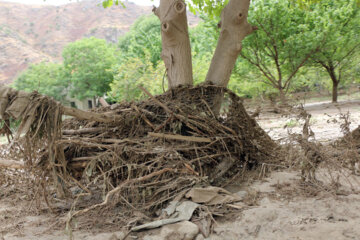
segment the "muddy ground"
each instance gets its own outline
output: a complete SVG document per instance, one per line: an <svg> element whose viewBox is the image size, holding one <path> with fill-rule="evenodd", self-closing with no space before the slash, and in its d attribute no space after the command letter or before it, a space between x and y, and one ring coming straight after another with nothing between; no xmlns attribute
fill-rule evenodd
<svg viewBox="0 0 360 240"><path fill-rule="evenodd" d="M347 170L330 173L334 175L339 175L341 185L335 193L327 191L325 187L331 185L329 173L326 169L318 169L317 176L320 181L317 186L306 186L300 180L300 171L296 169L277 169L265 178L250 182L245 182L236 181L227 189L242 196L247 199L242 209L222 217L215 218L217 223L213 232L208 239L275 239L279 240L322 239L360 239L360 177L352 175ZM37 209L29 211L36 203L30 201L25 195L15 192L4 195L1 191L6 188L8 191L12 186L1 186L0 193L0 240L24 239L28 240L37 239L43 240L48 239L70 239L65 229L56 227L61 219L48 211L44 205L40 205ZM327 102L313 103L305 106L306 110L312 115L312 126L316 139L322 142L328 142L342 136L339 125L341 113L351 112L351 128L356 128L360 123L360 101L353 100L339 103L335 105ZM294 118L283 117L279 114L272 113L270 109L264 109L257 118L260 125L275 139L280 139L287 136L287 130L284 126L296 133L301 131L301 123ZM121 239L124 233L118 232L104 231L95 226L91 229L74 232L74 239L112 240ZM125 239L144 239L158 236L160 230L154 230L139 234L131 234ZM198 235L198 239L205 239Z"/></svg>

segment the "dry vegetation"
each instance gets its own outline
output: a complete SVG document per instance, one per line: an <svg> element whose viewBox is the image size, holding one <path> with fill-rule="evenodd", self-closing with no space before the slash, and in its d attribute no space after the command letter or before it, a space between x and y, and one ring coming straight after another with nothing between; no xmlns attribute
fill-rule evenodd
<svg viewBox="0 0 360 240"><path fill-rule="evenodd" d="M33 93L24 111L25 116L18 130L27 134L21 138L15 134L15 142L3 147L2 158L24 161L24 168L19 170L1 169L0 182L2 197L21 196L19 200L31 202L28 211L46 209L56 216L62 216L55 221L53 226L63 227L66 222L68 229L89 229L95 226L103 230L120 228L128 230L135 226L153 219L162 218L161 211L172 200L182 198L192 187L219 186L226 186L237 180L250 181L267 176L270 170L288 168L301 170L302 180L298 187L281 184L274 185L276 189L289 197L298 195L313 196L323 192L336 195L348 194L356 189L352 184L350 176L358 173L359 159L359 128L350 133L350 122L348 114L341 115L342 123L341 127L345 137L330 144L321 144L315 141L310 124L311 115L302 108L290 108L286 113L295 115L303 125L302 134L296 134L288 130L289 136L278 143L272 140L247 113L240 98L230 91L222 88L202 86L189 89L179 88L155 97L143 89L150 99L140 102L122 103L97 109L93 113L96 118L82 117L67 119L62 123L61 116L66 110L52 100ZM234 207L218 206L214 208L205 207L197 211L193 219L198 219L205 215L212 221L212 215L221 215L234 211ZM211 98L220 92L224 95L224 106L220 116L216 118L212 111ZM243 201L249 206L256 205L260 197L256 191ZM350 190L345 190L341 187L345 182L350 185Z"/></svg>

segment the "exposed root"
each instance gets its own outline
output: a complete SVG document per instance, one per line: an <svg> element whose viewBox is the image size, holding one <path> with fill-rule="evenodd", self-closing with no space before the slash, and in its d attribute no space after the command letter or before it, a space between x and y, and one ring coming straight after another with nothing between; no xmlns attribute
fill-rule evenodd
<svg viewBox="0 0 360 240"><path fill-rule="evenodd" d="M80 113L81 117L67 119L61 125L61 115L65 110L50 99L38 105L32 130L45 126L42 136L36 131L29 132L23 140L18 157L25 157L27 165L40 180L52 175L51 181L57 189L56 197L83 195L87 192L87 202L78 202L81 209L70 215L72 217L91 213L94 209L121 208L122 216L131 216L135 210L153 216L159 208L196 184L206 185L211 184L220 186L263 163L271 163L280 160L277 153L278 146L258 125L246 112L239 97L227 89L216 87L203 86L191 88L179 88L155 97L143 89L150 98L142 102L122 103L94 110L87 117ZM211 109L213 96L220 93L225 96L220 116L215 116Z"/></svg>

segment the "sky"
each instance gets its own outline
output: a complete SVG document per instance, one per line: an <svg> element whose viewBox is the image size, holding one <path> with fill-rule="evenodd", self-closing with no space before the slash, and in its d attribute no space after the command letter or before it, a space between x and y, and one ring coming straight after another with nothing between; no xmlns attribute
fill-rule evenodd
<svg viewBox="0 0 360 240"><path fill-rule="evenodd" d="M50 5L60 5L68 3L75 2L80 1L78 0L45 0L47 1L41 0L0 0L1 1L10 2L14 2L26 4L31 4ZM144 5L148 6L157 5L158 0L150 1L152 0L128 0L135 3L138 5Z"/></svg>

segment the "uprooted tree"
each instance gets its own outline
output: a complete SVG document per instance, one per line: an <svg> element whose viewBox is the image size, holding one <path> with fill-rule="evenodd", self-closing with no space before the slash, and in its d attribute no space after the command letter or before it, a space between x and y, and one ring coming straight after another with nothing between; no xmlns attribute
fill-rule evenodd
<svg viewBox="0 0 360 240"><path fill-rule="evenodd" d="M241 50L241 41L255 29L247 21L250 0L231 0L223 9L219 25L221 29L219 41L203 86L192 87L193 83L190 44L187 25L186 6L183 0L161 0L159 8L154 8L154 12L161 20L162 40L162 55L167 71L169 91L159 96L153 96L145 88L139 87L150 98L142 102L125 102L87 112L62 106L53 100L37 93L27 93L4 87L0 87L0 116L5 122L1 131L5 133L11 138L9 119L22 120L18 131L13 140L21 144L21 152L17 151L12 155L20 154L29 170L34 173L44 189L51 178L59 196L72 195L69 187L75 185L83 192L92 195L96 204L72 214L71 217L80 215L99 207L105 206L111 202L116 206L127 206L122 212L125 216L135 210L145 211L153 216L156 210L164 204L182 194L196 184L207 184L222 185L243 174L247 169L251 169L262 163L276 159L276 145L271 139L246 112L240 98L226 88L232 69ZM69 115L75 117L62 122L61 115Z"/></svg>

